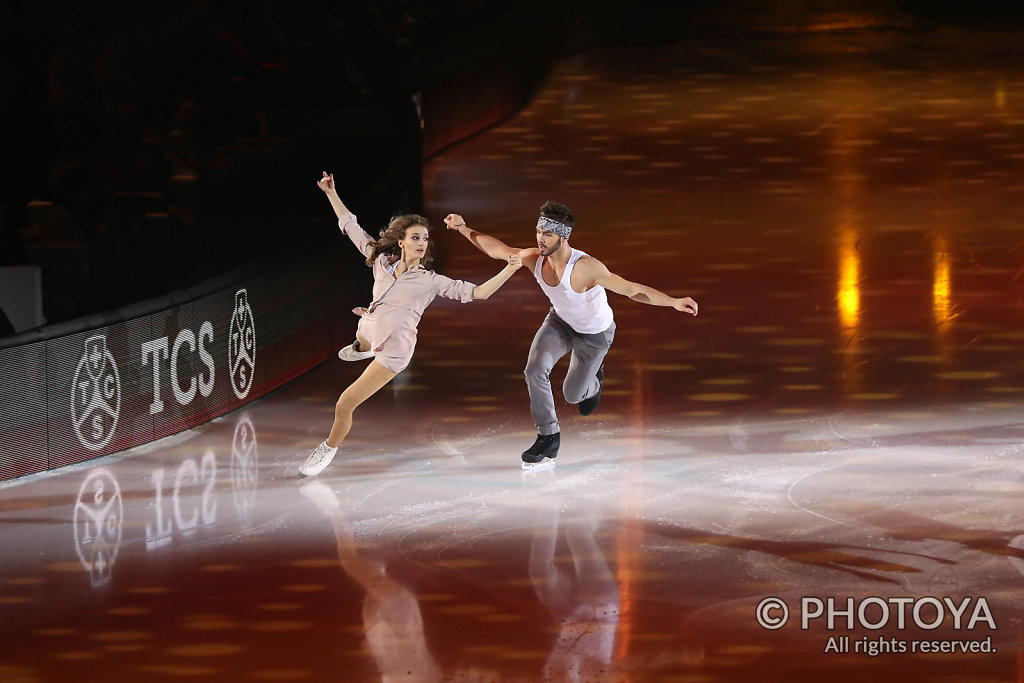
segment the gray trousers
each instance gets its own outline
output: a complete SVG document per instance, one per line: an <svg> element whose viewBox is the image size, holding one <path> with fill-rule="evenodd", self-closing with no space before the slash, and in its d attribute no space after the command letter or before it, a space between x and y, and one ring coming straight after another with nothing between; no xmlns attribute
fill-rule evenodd
<svg viewBox="0 0 1024 683"><path fill-rule="evenodd" d="M531 413L541 435L550 435L560 431L550 381L550 373L555 364L567 353L572 352L569 368L563 383L563 395L568 403L575 404L597 393L600 387L596 374L614 338L615 328L614 322L603 332L592 334L580 334L560 318L552 308L533 339L525 371L526 380L529 392Z"/></svg>

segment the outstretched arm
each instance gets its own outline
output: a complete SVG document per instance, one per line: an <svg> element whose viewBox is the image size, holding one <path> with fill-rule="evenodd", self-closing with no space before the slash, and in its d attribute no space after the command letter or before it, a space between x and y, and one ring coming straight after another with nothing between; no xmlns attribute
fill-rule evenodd
<svg viewBox="0 0 1024 683"><path fill-rule="evenodd" d="M336 191L333 174L329 174L323 171L323 177L318 181L317 185L327 196L339 220L351 213L342 201Z"/></svg>
<svg viewBox="0 0 1024 683"><path fill-rule="evenodd" d="M672 297L654 288L627 280L609 271L601 261L587 256L585 265L582 258L580 264L584 265L587 278L594 284L602 286L606 289L639 302L651 305L672 307L681 312L689 313L695 317L698 313L698 303L689 297Z"/></svg>
<svg viewBox="0 0 1024 683"><path fill-rule="evenodd" d="M372 253L372 238L356 223L354 215L342 201L336 191L333 175L323 171L323 177L318 181L317 185L327 196L339 220L339 227L349 238L360 252L369 258Z"/></svg>
<svg viewBox="0 0 1024 683"><path fill-rule="evenodd" d="M473 298L482 300L488 298L502 286L522 265L522 260L518 253L512 253L507 257L508 263L503 270L483 284L475 287L473 291Z"/></svg>
<svg viewBox="0 0 1024 683"><path fill-rule="evenodd" d="M455 214L449 214L444 220L448 229L455 230L465 237L475 246L490 257L498 260L507 261L510 255L523 253L525 257L530 250L525 250L515 247L510 247L498 239L469 228L462 216Z"/></svg>

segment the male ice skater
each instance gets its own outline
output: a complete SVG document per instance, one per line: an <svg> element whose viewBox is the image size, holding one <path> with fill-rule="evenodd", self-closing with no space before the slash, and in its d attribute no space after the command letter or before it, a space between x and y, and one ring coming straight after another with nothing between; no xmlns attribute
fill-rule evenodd
<svg viewBox="0 0 1024 683"><path fill-rule="evenodd" d="M598 259L571 247L568 240L576 222L566 206L549 201L541 207L536 229L537 248L518 249L468 227L460 214L450 214L445 219L448 228L456 230L491 258L504 261L512 254L520 254L523 264L532 271L541 289L551 301L552 307L533 339L525 372L529 392L531 412L539 433L533 445L522 453L523 468L530 469L556 457L560 444L560 430L550 383L550 372L559 359L571 351L571 361L562 387L566 401L577 406L581 415L590 415L599 403L604 374L603 361L614 338L615 326L612 310L607 301L606 289L639 302L659 306L667 306L697 316L698 304L690 297L674 298L650 287L629 281L613 273Z"/></svg>

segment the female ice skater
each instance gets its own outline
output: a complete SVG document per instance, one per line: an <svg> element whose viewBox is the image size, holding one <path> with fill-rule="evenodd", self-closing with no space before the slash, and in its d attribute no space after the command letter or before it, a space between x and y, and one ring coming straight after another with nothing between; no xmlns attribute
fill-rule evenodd
<svg viewBox="0 0 1024 683"><path fill-rule="evenodd" d="M560 444L560 430L550 384L550 372L559 359L571 351L571 360L563 385L565 400L578 406L581 415L590 415L599 403L604 374L603 361L614 338L615 326L612 310L607 301L606 289L645 304L670 307L693 316L698 314L698 304L690 297L673 297L651 287L627 280L611 272L601 261L569 245L569 238L576 222L567 206L549 201L542 206L535 230L536 247L527 249L512 248L498 239L469 228L461 215L451 214L445 218L446 227L457 231L488 256L502 261L518 253L552 303L552 308L534 336L525 370L532 416L539 431L534 445L522 453L523 468L550 463L557 455Z"/></svg>
<svg viewBox="0 0 1024 683"><path fill-rule="evenodd" d="M374 357L367 368L341 395L336 404L334 421L329 436L315 448L298 470L301 476L314 476L324 470L335 456L338 447L351 429L353 410L384 386L409 364L415 348L417 329L422 313L435 297L441 296L467 303L475 299L486 299L501 287L523 263L516 253L506 259L508 263L501 271L482 285L451 279L430 270L429 239L427 219L417 215L405 215L393 218L376 242L359 226L355 217L342 202L335 189L333 175L325 172L317 185L327 196L338 217L340 229L367 258L366 263L374 269L373 302L367 309L355 309L361 316L353 344L342 349L339 356L348 361Z"/></svg>

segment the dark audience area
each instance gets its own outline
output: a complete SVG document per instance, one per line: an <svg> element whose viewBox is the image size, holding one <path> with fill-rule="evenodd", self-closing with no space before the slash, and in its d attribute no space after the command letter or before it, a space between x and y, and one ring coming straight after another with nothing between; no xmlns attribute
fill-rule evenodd
<svg viewBox="0 0 1024 683"><path fill-rule="evenodd" d="M302 0L81 1L0 2L0 266L35 264L42 268L44 316L51 324L145 300L193 285L308 236L316 227L304 218L314 211L316 175L327 164L353 193L367 192L392 161L404 137L419 134L414 104L423 57L454 37L483 27L515 3L466 0L435 3L401 0L331 3Z"/></svg>

